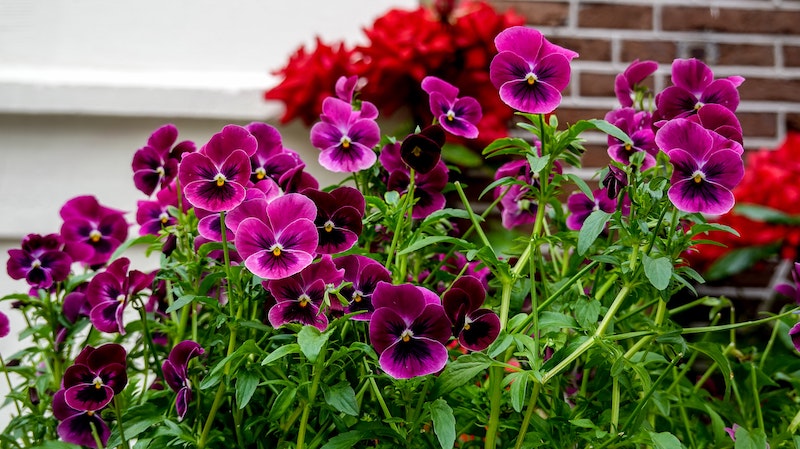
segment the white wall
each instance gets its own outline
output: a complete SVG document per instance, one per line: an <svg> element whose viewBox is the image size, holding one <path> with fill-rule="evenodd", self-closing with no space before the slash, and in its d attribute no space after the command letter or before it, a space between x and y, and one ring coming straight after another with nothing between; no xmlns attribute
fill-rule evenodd
<svg viewBox="0 0 800 449"><path fill-rule="evenodd" d="M133 187L130 164L134 151L143 145L150 133L164 122L176 123L181 137L201 144L228 123L276 122L282 105L263 101L262 92L279 81L269 73L285 65L289 54L303 44L310 45L318 34L327 42L344 40L350 44L363 41L362 29L391 7L413 8L418 0L294 0L290 1L238 0L229 3L212 0L141 0L133 2L98 0L0 0L0 256L4 268L8 249L17 247L25 234L59 232L59 208L67 199L80 194L95 194L103 204L133 212L142 194ZM281 129L286 146L301 152L314 175L323 176L305 128L296 124ZM20 317L11 311L12 335L0 341L0 352L6 358L20 347L15 334L21 330ZM10 280L3 270L0 276L0 296L28 290L25 282ZM4 428L12 408L0 409L0 428ZM8 388L0 381L0 395L5 396ZM8 303L0 303L0 310L8 311Z"/></svg>

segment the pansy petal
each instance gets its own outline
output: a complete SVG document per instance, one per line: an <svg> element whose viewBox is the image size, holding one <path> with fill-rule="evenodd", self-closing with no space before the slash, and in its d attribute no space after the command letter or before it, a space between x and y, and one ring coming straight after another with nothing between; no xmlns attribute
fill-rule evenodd
<svg viewBox="0 0 800 449"><path fill-rule="evenodd" d="M390 308L399 314L409 324L422 312L425 307L426 303L422 292L413 285L409 284L393 285L387 282L379 282L375 288L372 299L375 309L386 307Z"/></svg>
<svg viewBox="0 0 800 449"><path fill-rule="evenodd" d="M687 90L697 96L713 81L713 72L706 64L699 60L693 58L691 59L677 59L673 61L671 72L671 77L673 84Z"/></svg>
<svg viewBox="0 0 800 449"><path fill-rule="evenodd" d="M83 411L96 411L101 409L110 403L114 395L112 388L106 385L102 385L90 383L78 384L66 389L65 394L65 400L68 406L76 410Z"/></svg>
<svg viewBox="0 0 800 449"><path fill-rule="evenodd" d="M314 326L323 332L328 326L328 319L320 310L318 306L311 302L291 301L284 301L276 304L271 307L268 314L268 318L272 326L276 328L288 323L297 323Z"/></svg>
<svg viewBox="0 0 800 449"><path fill-rule="evenodd" d="M793 344L797 351L800 351L800 322L799 322L793 326L788 333L791 339Z"/></svg>
<svg viewBox="0 0 800 449"><path fill-rule="evenodd" d="M183 419L188 409L188 405L191 400L191 391L188 387L184 387L179 389L177 393L175 402L176 408L176 413L179 420Z"/></svg>
<svg viewBox="0 0 800 449"><path fill-rule="evenodd" d="M552 112L561 102L561 95L560 90L543 82L537 82L532 85L524 79L518 80L510 81L502 85L500 89L500 97L509 106L520 111L535 114Z"/></svg>
<svg viewBox="0 0 800 449"><path fill-rule="evenodd" d="M498 52L509 51L514 53L529 61L536 61L539 57L541 48L545 39L541 32L533 28L522 26L513 26L504 30L497 35L494 41Z"/></svg>
<svg viewBox="0 0 800 449"><path fill-rule="evenodd" d="M57 432L60 438L65 442L97 449L97 447L92 430L93 425L97 432L101 443L105 446L110 436L110 430L107 424L102 419L98 413L81 413L72 416L62 421L57 428Z"/></svg>
<svg viewBox="0 0 800 449"><path fill-rule="evenodd" d="M467 322L458 337L459 343L464 347L472 351L480 351L486 348L493 343L499 334L500 330L500 320L496 313L488 309L478 309L469 316Z"/></svg>
<svg viewBox="0 0 800 449"><path fill-rule="evenodd" d="M407 341L399 340L382 352L379 361L381 368L389 375L398 379L406 379L435 373L443 369L448 359L446 347L438 341L426 338L412 338Z"/></svg>
<svg viewBox="0 0 800 449"><path fill-rule="evenodd" d="M704 181L698 184L691 178L673 183L668 192L668 196L674 205L680 210L691 213L702 213L714 215L720 215L730 211L733 207L735 200L732 192L726 188L718 184L712 182Z"/></svg>

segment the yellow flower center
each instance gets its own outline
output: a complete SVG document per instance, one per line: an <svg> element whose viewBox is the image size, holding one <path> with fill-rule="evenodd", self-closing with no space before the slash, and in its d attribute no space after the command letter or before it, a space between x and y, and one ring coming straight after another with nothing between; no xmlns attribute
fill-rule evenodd
<svg viewBox="0 0 800 449"><path fill-rule="evenodd" d="M405 329L401 335L401 338L403 342L409 342L411 338L413 335L412 331L408 329Z"/></svg>
<svg viewBox="0 0 800 449"><path fill-rule="evenodd" d="M468 330L469 330L471 326L470 325L469 323L465 323L463 327L463 330L467 331Z"/></svg>
<svg viewBox="0 0 800 449"><path fill-rule="evenodd" d="M103 384L103 380L98 376L93 379L93 383L96 389L101 389Z"/></svg>
<svg viewBox="0 0 800 449"><path fill-rule="evenodd" d="M702 174L696 173L693 177L694 182L699 184L700 183L703 181L703 177Z"/></svg>
<svg viewBox="0 0 800 449"><path fill-rule="evenodd" d="M90 240L95 243L99 241L102 237L102 235L100 231L96 230L92 230L89 235Z"/></svg>
<svg viewBox="0 0 800 449"><path fill-rule="evenodd" d="M264 168L262 167L260 167L255 170L255 172L256 178L260 180L264 179L266 176L266 172Z"/></svg>
<svg viewBox="0 0 800 449"><path fill-rule="evenodd" d="M699 110L703 105L704 107L704 103L700 102L697 102L694 106L694 110Z"/></svg>
<svg viewBox="0 0 800 449"><path fill-rule="evenodd" d="M165 169L161 166L160 166L155 170L157 174L161 177L163 177L165 174Z"/></svg>
<svg viewBox="0 0 800 449"><path fill-rule="evenodd" d="M215 176L216 185L219 187L221 187L225 184L226 180L225 176L222 174L220 173Z"/></svg>
<svg viewBox="0 0 800 449"><path fill-rule="evenodd" d="M630 143L626 143L624 146L625 150L627 151L631 151L632 149L632 145Z"/></svg>
<svg viewBox="0 0 800 449"><path fill-rule="evenodd" d="M325 231L330 233L334 229L334 225L332 221L327 221L324 225L324 229Z"/></svg>
<svg viewBox="0 0 800 449"><path fill-rule="evenodd" d="M412 154L416 157L418 157L421 155L422 151L420 147L418 146L417 146L412 150Z"/></svg>
<svg viewBox="0 0 800 449"><path fill-rule="evenodd" d="M169 218L168 214L164 213L163 213L161 214L160 215L160 220L162 224L167 224L169 220Z"/></svg>
<svg viewBox="0 0 800 449"><path fill-rule="evenodd" d="M121 303L125 301L125 295L123 294L119 294L116 298L117 301Z"/></svg>
<svg viewBox="0 0 800 449"><path fill-rule="evenodd" d="M448 121L453 121L455 116L455 113L451 110L450 109L447 113L446 117Z"/></svg>
<svg viewBox="0 0 800 449"><path fill-rule="evenodd" d="M276 247L272 249L272 252L275 257L279 257L281 254L282 253L281 248L276 246Z"/></svg>
<svg viewBox="0 0 800 449"><path fill-rule="evenodd" d="M533 85L536 83L537 79L536 75L532 74L534 73L530 73L526 76L526 80L529 85Z"/></svg>
<svg viewBox="0 0 800 449"><path fill-rule="evenodd" d="M302 295L299 299L299 303L300 307L306 307L310 301L310 298L306 295Z"/></svg>
<svg viewBox="0 0 800 449"><path fill-rule="evenodd" d="M352 142L350 138L346 136L343 136L340 142L342 147L346 149L347 149L350 147L351 143Z"/></svg>
<svg viewBox="0 0 800 449"><path fill-rule="evenodd" d="M360 303L363 299L362 295L358 293L355 293L353 297L353 301L357 303Z"/></svg>

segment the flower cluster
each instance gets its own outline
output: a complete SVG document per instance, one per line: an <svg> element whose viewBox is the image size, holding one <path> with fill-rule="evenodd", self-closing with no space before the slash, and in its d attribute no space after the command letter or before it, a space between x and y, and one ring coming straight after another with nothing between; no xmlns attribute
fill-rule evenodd
<svg viewBox="0 0 800 449"><path fill-rule="evenodd" d="M322 107L309 135L323 168L349 175L341 184L322 187L295 152L283 146L279 130L265 123L225 126L202 145L180 142L174 125L161 126L133 156L133 184L147 197L137 203L138 236L128 240L125 216L88 195L69 200L60 213L64 221L60 235L31 235L9 253L8 274L29 284L28 293L6 296L29 322L34 346L16 355L12 368L24 378L10 397L19 411L3 439L31 448L53 439L87 447L216 447L227 444L244 448L453 447L681 447L680 438L693 447L726 447L731 438L787 447L800 423L796 409L799 366L795 304L766 320L717 324L726 300L706 297L676 304L701 279L683 257L705 231L726 229L704 218L733 208L733 190L743 176L741 129L735 115L739 77L715 80L708 66L694 59L673 63L673 85L654 95L641 86L658 65L636 60L615 82L621 106L601 120L585 120L560 128L555 114L577 53L554 44L533 28L510 26L495 36L496 57L479 61L498 101L519 115L526 137L499 137L482 154L505 162L477 197L470 197L457 169L441 156L448 137L475 139L482 135L487 101L467 88L404 58L430 117L403 136L381 136L377 88L353 75L337 77L332 94L316 99ZM479 25L485 31L504 22L479 23L481 3L465 13L451 12L444 1L437 21L411 21L426 52L435 46L446 60L452 41L429 31ZM594 190L571 170L580 166L584 130L606 133L612 164L597 174L601 186ZM390 12L373 31L369 71L386 72L390 64L377 58L411 36L390 36L393 21L429 11ZM733 339L732 328L758 329L766 322L776 325L765 347L751 348ZM149 273L134 269L124 251L139 244L158 256L159 268ZM680 320L685 310L712 317L706 326ZM797 285L779 289L796 300ZM698 430L689 419L710 422ZM0 336L9 328L0 314Z"/></svg>

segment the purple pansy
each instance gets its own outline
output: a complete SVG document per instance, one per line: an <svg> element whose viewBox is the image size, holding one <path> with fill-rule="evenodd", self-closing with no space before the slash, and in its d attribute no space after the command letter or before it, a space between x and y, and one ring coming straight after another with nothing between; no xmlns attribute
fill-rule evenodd
<svg viewBox="0 0 800 449"><path fill-rule="evenodd" d="M658 69L658 63L650 60L642 61L637 59L630 63L623 73L617 75L615 79L615 94L618 100L623 107L633 107L636 94L643 80L653 73Z"/></svg>
<svg viewBox="0 0 800 449"><path fill-rule="evenodd" d="M499 89L501 100L516 110L529 113L550 113L561 103L561 91L566 88L570 80L570 61L579 54L555 45L546 40L540 32L532 28L521 26L514 26L503 31L494 39L498 53L490 63L490 79L494 86Z"/></svg>
<svg viewBox="0 0 800 449"><path fill-rule="evenodd" d="M60 422L57 428L57 432L62 441L84 447L98 448L92 432L92 428L96 429L100 441L104 447L110 437L110 429L97 411L76 409L68 405L65 397L66 393L64 389L60 389L53 396L52 404L53 416Z"/></svg>
<svg viewBox="0 0 800 449"><path fill-rule="evenodd" d="M796 350L800 352L800 322L798 322L789 330L788 334Z"/></svg>
<svg viewBox="0 0 800 449"><path fill-rule="evenodd" d="M244 200L246 187L250 181L251 167L250 157L255 153L258 145L256 138L245 128L234 125L227 125L196 153L187 154L182 160L179 169L179 177L185 198L194 206L213 212L229 211Z"/></svg>
<svg viewBox="0 0 800 449"><path fill-rule="evenodd" d="M325 255L318 261L308 266L298 273L285 278L266 281L265 286L276 300L276 304L269 309L268 318L271 325L276 328L284 324L292 322L314 326L323 331L328 327L328 320L321 308L326 298L326 294L329 288L340 285L345 271L336 267L329 255Z"/></svg>
<svg viewBox="0 0 800 449"><path fill-rule="evenodd" d="M112 262L105 271L96 275L90 282L86 292L87 298L91 306L90 319L95 328L101 331L109 333L118 332L122 335L126 334L122 318L124 310L129 301L143 290L150 287L154 279L155 273L146 274L137 270L128 271L130 263L129 259L123 257Z"/></svg>
<svg viewBox="0 0 800 449"><path fill-rule="evenodd" d="M153 194L157 188L166 188L177 176L179 161L184 153L192 153L197 149L192 141L183 141L174 146L178 135L178 129L173 124L166 124L155 130L148 140L147 145L136 151L131 165L134 172L134 181L136 188L149 196Z"/></svg>
<svg viewBox="0 0 800 449"><path fill-rule="evenodd" d="M137 202L136 222L140 225L139 234L144 235L150 234L157 235L164 229L177 223L177 218L168 213L170 207L178 208L178 202L177 189L174 183L173 184L158 191L155 200L141 200Z"/></svg>
<svg viewBox="0 0 800 449"><path fill-rule="evenodd" d="M257 149L250 158L251 164L251 172L250 179L254 184L270 178L277 183L284 174L299 166L304 168L304 164L297 153L284 147L282 143L282 137L277 129L265 123L254 122L247 125L246 128L257 141Z"/></svg>
<svg viewBox="0 0 800 449"><path fill-rule="evenodd" d="M512 229L516 227L534 222L538 207L537 200L532 190L539 187L538 173L531 173L530 164L527 160L520 159L507 162L500 166L495 173L495 180L507 177L514 179L519 182L508 186L499 186L494 189L494 197L497 198L503 195L500 204L502 225L507 229ZM562 167L557 161L552 168L556 172L561 173ZM537 153L540 151L537 143Z"/></svg>
<svg viewBox="0 0 800 449"><path fill-rule="evenodd" d="M62 206L60 212L63 222L61 229L61 235L65 242L65 250L72 258L73 262L82 262L90 266L98 266L106 263L113 252L124 242L128 235L128 225L121 211L101 205L94 196L80 196L71 199Z"/></svg>
<svg viewBox="0 0 800 449"><path fill-rule="evenodd" d="M323 100L323 112L320 117L321 121L315 124L311 130L311 144L320 150L319 161L320 165L333 172L356 172L370 167L376 162L376 155L372 148L380 141L380 130L374 119L362 116L361 111L354 111L349 103L338 98L330 97Z"/></svg>
<svg viewBox="0 0 800 449"><path fill-rule="evenodd" d="M606 189L607 197L611 199L617 198L619 194L628 184L627 172L612 164L608 164L608 171L602 182L602 187Z"/></svg>
<svg viewBox="0 0 800 449"><path fill-rule="evenodd" d="M676 119L668 122L656 133L656 141L658 146L667 153L674 168L671 180L672 185L668 191L669 198L678 209L691 213L698 212L716 215L728 212L734 205L734 196L731 191L743 178L744 168L741 156L743 150L741 145L712 131L708 131L698 124L685 119Z"/></svg>
<svg viewBox="0 0 800 449"><path fill-rule="evenodd" d="M317 215L316 207L310 199L300 194L290 193L275 199L264 208L256 211L258 215L241 220L236 230L235 245L247 268L256 275L266 279L279 279L298 273L312 262L319 242L319 238L314 221Z"/></svg>
<svg viewBox="0 0 800 449"><path fill-rule="evenodd" d="M442 127L438 125L432 125L423 129L419 132L410 134L402 141L400 148L400 155L403 162L409 167L421 174L427 174L436 167L441 158L442 147L446 141L446 136Z"/></svg>
<svg viewBox="0 0 800 449"><path fill-rule="evenodd" d="M443 161L439 160L435 167L426 174L416 173L414 179L415 183L414 190L415 203L412 210L412 219L422 219L445 206L445 198L442 192L447 183L449 171ZM410 171L407 165L401 160L400 143L386 145L380 153L380 163L388 171L387 189L397 191L403 194L407 192L410 182Z"/></svg>
<svg viewBox="0 0 800 449"><path fill-rule="evenodd" d="M319 241L317 252L321 254L333 254L345 251L353 247L358 240L362 230L362 219L364 215L366 203L363 195L359 190L345 186L341 186L329 192L312 189L304 190L303 194L312 200L317 206L317 215L315 221L319 236Z"/></svg>
<svg viewBox="0 0 800 449"><path fill-rule="evenodd" d="M791 273L793 284L784 283L780 284L775 287L776 292L793 300L796 304L800 305L800 262L795 262Z"/></svg>
<svg viewBox="0 0 800 449"><path fill-rule="evenodd" d="M360 83L361 80L356 74L349 77L341 76L337 81L335 85L335 93L338 98L352 105L352 107L360 112L359 117L365 119L376 119L379 114L377 107L373 103L366 101L361 101L356 99L356 93L362 88L364 83Z"/></svg>
<svg viewBox="0 0 800 449"><path fill-rule="evenodd" d="M606 188L600 188L592 192L594 199L592 199L582 192L578 191L571 194L567 200L567 208L571 212L566 222L567 227L572 230L580 230L583 224L590 214L596 210L601 210L609 214L615 212L617 205L617 201L610 196ZM623 210L623 214L628 214L630 203L626 196L622 204Z"/></svg>
<svg viewBox="0 0 800 449"><path fill-rule="evenodd" d="M743 131L740 123L734 112L724 106L717 104L707 104L699 109L696 114L688 116L687 119L699 124L704 128L715 132L727 138L735 141L742 145L743 141Z"/></svg>
<svg viewBox="0 0 800 449"><path fill-rule="evenodd" d="M673 85L665 89L655 97L657 122L661 120L670 120L674 118L682 118L694 114L706 104L719 104L732 111L736 110L740 100L737 88L745 79L737 76L720 79L714 79L713 71L704 63L696 59L677 59L673 61L671 77Z"/></svg>
<svg viewBox="0 0 800 449"><path fill-rule="evenodd" d="M8 250L9 258L7 265L7 272L12 279L25 279L33 289L48 289L55 283L65 280L69 274L72 258L63 250L64 242L59 234L49 234L44 236L37 234L29 234L22 240L21 249L14 249Z"/></svg>
<svg viewBox="0 0 800 449"><path fill-rule="evenodd" d="M394 285L384 282L379 282L373 294L372 300L375 310L370 321L369 330L370 341L379 355L379 364L386 373L395 378L410 378L439 372L445 365L449 356L445 346L451 335L450 323L444 309L432 291L428 296L418 287L410 284ZM427 300L431 295L436 303Z"/></svg>
<svg viewBox="0 0 800 449"><path fill-rule="evenodd" d="M65 400L68 406L76 410L86 410L97 411L109 404L115 394L119 394L124 388L127 383L126 360L127 354L124 348L117 344L111 343L96 347L86 346L76 358L72 366L65 370L62 384L65 391Z"/></svg>
<svg viewBox="0 0 800 449"><path fill-rule="evenodd" d="M378 283L391 281L391 274L383 265L373 259L359 255L348 255L334 259L335 266L344 269L344 275L343 280L352 284L342 288L340 292L349 303L345 310L346 313L364 312L353 315L352 319L367 321L371 318L374 308L372 302L372 295Z"/></svg>
<svg viewBox="0 0 800 449"><path fill-rule="evenodd" d="M656 165L655 157L658 153L658 149L655 144L650 112L642 111L637 112L634 108L627 107L621 109L613 110L606 114L605 120L616 126L631 138L632 143L625 143L611 135L607 136L608 148L608 154L612 160L627 165L631 164L631 155L640 152L645 154L640 169L645 170Z"/></svg>
<svg viewBox="0 0 800 449"><path fill-rule="evenodd" d="M471 276L463 276L454 281L450 289L445 292L442 297L442 304L452 325L453 336L457 338L461 346L472 351L480 351L488 347L498 337L500 330L500 319L494 311L481 307L485 299L486 292L480 280Z"/></svg>
<svg viewBox="0 0 800 449"><path fill-rule="evenodd" d="M477 126L482 117L481 106L474 97L458 97L459 89L443 80L433 76L426 76L421 83L422 89L429 94L429 104L432 113L442 128L454 135L472 139L477 137L479 133Z"/></svg>
<svg viewBox="0 0 800 449"><path fill-rule="evenodd" d="M7 336L10 332L10 323L8 318L6 314L1 311L0 312L0 338L3 338Z"/></svg>
<svg viewBox="0 0 800 449"><path fill-rule="evenodd" d="M179 420L183 419L186 413L192 398L191 386L188 377L188 365L191 359L204 353L204 349L196 342L189 340L184 340L173 347L169 354L167 359L162 363L162 370L165 381L170 388L177 393L176 402L176 410Z"/></svg>

